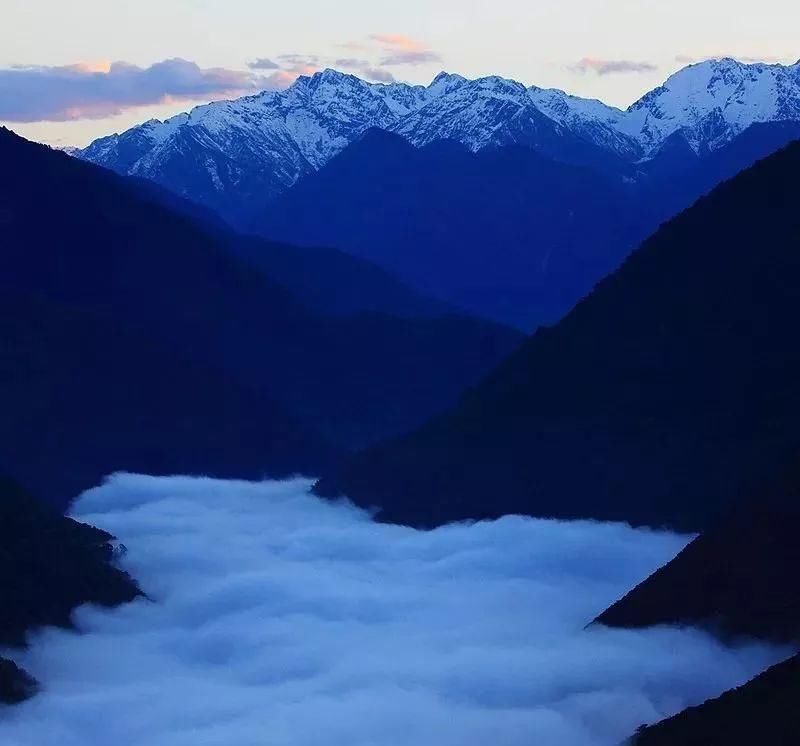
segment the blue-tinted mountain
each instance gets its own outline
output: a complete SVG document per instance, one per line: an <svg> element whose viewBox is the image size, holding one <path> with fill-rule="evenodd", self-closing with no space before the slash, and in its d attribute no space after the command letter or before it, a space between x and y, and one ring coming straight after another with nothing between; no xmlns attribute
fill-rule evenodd
<svg viewBox="0 0 800 746"><path fill-rule="evenodd" d="M216 211L232 224L296 243L335 247L401 273L415 291L525 330L558 320L647 235L708 190L787 142L800 121L800 66L745 64L725 59L706 61L680 70L625 111L586 99L493 76L472 80L443 72L428 86L374 84L331 70L298 79L290 88L202 106L163 122L154 121L96 141L78 156L159 185ZM364 149L362 138L375 128L401 136L411 147L429 150L445 140L461 144L464 153L481 155L468 167L450 158L408 155L398 166L399 145ZM508 147L522 163L499 165L495 153ZM351 147L377 160L341 154Z"/></svg>
<svg viewBox="0 0 800 746"><path fill-rule="evenodd" d="M637 189L640 199L646 201L656 218L666 220L689 206L699 197L711 191L714 187L796 140L800 139L800 122L795 121L755 122L723 145L715 149L696 152L684 132L677 132L670 136L650 159L637 164Z"/></svg>
<svg viewBox="0 0 800 746"><path fill-rule="evenodd" d="M798 319L797 290L800 279L799 143L792 145L725 183L657 231L558 325L540 330L494 372L464 396L456 407L416 431L361 452L317 486L322 495L346 494L360 504L381 507L384 520L428 526L460 519L494 517L511 512L565 518L593 518L693 530L706 528L731 502L782 470L800 450L800 435L795 424L800 413L800 352L793 342Z"/></svg>
<svg viewBox="0 0 800 746"><path fill-rule="evenodd" d="M511 146L473 151L454 141L438 141L417 149L399 136L373 129L320 170L304 178L269 205L254 223L254 230L274 239L309 245L334 245L382 266L422 292L482 315L528 329L560 319L600 278L614 269L646 233L643 226L652 224L640 210L630 209L636 194L632 188L597 171L556 162L527 147Z"/></svg>
<svg viewBox="0 0 800 746"><path fill-rule="evenodd" d="M4 378L12 383L0 387L14 418L7 417L0 453L9 458L9 469L42 496L64 500L73 495L79 473L84 488L115 467L247 475L313 473L329 466L339 448L359 445L414 426L441 409L516 346L520 336L510 329L460 316L418 319L400 318L383 313L361 313L347 317L317 314L268 276L263 265L242 258L219 230L169 209L123 177L1 131L0 149L10 177L0 185L0 221L4 236L0 282L3 292L4 350ZM64 470L42 467L59 458Z"/></svg>
<svg viewBox="0 0 800 746"><path fill-rule="evenodd" d="M78 155L122 173L153 180L181 195L212 208L235 223L252 214L252 209L322 166L372 127L397 132L418 147L443 139L455 139L474 151L506 145L523 145L557 161L592 167L629 177L632 165L655 154L670 136L679 133L698 154L722 147L754 123L800 120L800 66L745 64L732 59L709 60L680 70L625 111L602 103L493 76L472 80L443 72L428 86L374 84L331 70L299 78L290 88L201 106L162 122L152 120L122 133L98 139Z"/></svg>
<svg viewBox="0 0 800 746"><path fill-rule="evenodd" d="M422 295L376 264L336 249L322 246L311 247L273 243L254 236L238 234L214 211L176 194L154 182L138 177L129 177L129 185L139 189L146 198L159 204L216 234L218 241L234 254L265 274L270 280L283 286L310 309L323 315L346 316L367 312L374 312L409 318L427 318L464 313L441 301Z"/></svg>
<svg viewBox="0 0 800 746"><path fill-rule="evenodd" d="M519 145L473 151L453 141L437 141L417 149L398 136L373 129L318 171L308 175L263 208L252 229L272 238L308 245L332 245L381 265L421 291L485 316L528 329L557 321L603 277L616 269L629 252L658 226L718 184L800 136L800 122L755 124L723 147L698 155L681 132L675 133L651 159L637 164L635 178L624 180L600 170L566 164Z"/></svg>

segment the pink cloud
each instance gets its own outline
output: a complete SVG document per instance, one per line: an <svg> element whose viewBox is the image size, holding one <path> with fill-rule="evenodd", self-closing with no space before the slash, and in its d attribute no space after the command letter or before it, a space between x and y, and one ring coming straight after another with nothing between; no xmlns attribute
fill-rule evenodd
<svg viewBox="0 0 800 746"><path fill-rule="evenodd" d="M384 46L384 55L380 61L380 66L413 65L420 65L438 63L442 61L441 55L427 47L424 43L402 34L374 34L370 38Z"/></svg>
<svg viewBox="0 0 800 746"><path fill-rule="evenodd" d="M402 34L373 34L370 38L387 46L408 52L419 52L425 50L425 45L420 42Z"/></svg>

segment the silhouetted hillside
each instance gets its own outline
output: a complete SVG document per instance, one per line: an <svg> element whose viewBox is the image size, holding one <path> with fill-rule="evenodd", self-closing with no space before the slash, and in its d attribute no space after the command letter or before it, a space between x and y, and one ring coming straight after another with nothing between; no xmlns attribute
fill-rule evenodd
<svg viewBox="0 0 800 746"><path fill-rule="evenodd" d="M38 683L26 672L17 666L13 661L0 657L0 703L16 704L27 699L37 691Z"/></svg>
<svg viewBox="0 0 800 746"><path fill-rule="evenodd" d="M675 558L598 617L598 621L609 626L642 627L664 624L687 624L707 626L719 633L769 638L781 641L800 640L800 586L796 578L796 569L800 560L800 507L796 493L791 500L779 505L758 505L739 511L720 525L703 533Z"/></svg>
<svg viewBox="0 0 800 746"><path fill-rule="evenodd" d="M800 414L800 348L793 342L798 320L797 289L800 284L800 143L756 164L665 225L556 327L541 330L448 413L415 432L357 454L337 473L321 481L317 488L322 495L346 494L362 505L381 506L384 520L424 525L517 513L568 518L585 517L697 530L706 527L734 499L785 468L800 449L800 432L795 425Z"/></svg>
<svg viewBox="0 0 800 746"><path fill-rule="evenodd" d="M118 469L156 474L193 473L252 478L308 473L334 462L339 452L273 402L215 369L175 353L166 345L64 304L7 292L0 296L0 404L4 415L0 420L0 472L11 474L43 497L63 505L82 490L95 484L105 475Z"/></svg>
<svg viewBox="0 0 800 746"><path fill-rule="evenodd" d="M800 642L800 585L797 581L796 570L800 563L800 465L796 465L787 476L774 485L759 490L754 497L736 508L725 519L696 538L676 557L600 615L596 621L609 626L626 627L643 627L664 624L698 625L710 627L716 633L734 637L749 636L781 642Z"/></svg>
<svg viewBox="0 0 800 746"><path fill-rule="evenodd" d="M796 746L800 733L800 656L796 656L771 668L751 681L699 706L687 709L673 717L641 730L630 742L632 746L753 746L757 744L772 746Z"/></svg>
<svg viewBox="0 0 800 746"><path fill-rule="evenodd" d="M91 475L86 487L113 468L156 467L156 471L204 472L279 475L300 469L314 474L329 466L335 449L324 445L325 438L340 446L358 446L415 426L452 403L458 394L517 346L519 335L511 329L465 317L408 319L370 312L345 317L315 314L223 239L227 234L168 209L144 189L111 172L26 141L3 129L0 133L0 155L9 176L0 185L0 229L3 233L1 283L6 312L2 320L10 342L2 348L8 375L16 387L0 386L18 427L7 427L0 449L10 459L7 467L45 496L63 499L75 488L76 474ZM65 476L40 466L67 457L54 455L61 448L73 458L73 469ZM42 324L46 330L30 335L25 326ZM65 316L67 328L58 328L63 307ZM82 398L66 397L73 386ZM36 373L25 377L26 365Z"/></svg>
<svg viewBox="0 0 800 746"><path fill-rule="evenodd" d="M35 628L47 625L70 626L70 614L79 604L90 603L112 606L132 600L141 593L133 580L110 563L112 556L111 536L102 531L60 516L49 507L39 503L16 484L0 477L0 604L4 612L0 616L0 646L19 646L24 644L26 633ZM0 701L11 702L20 701L33 693L35 684L31 678L10 661L0 658Z"/></svg>

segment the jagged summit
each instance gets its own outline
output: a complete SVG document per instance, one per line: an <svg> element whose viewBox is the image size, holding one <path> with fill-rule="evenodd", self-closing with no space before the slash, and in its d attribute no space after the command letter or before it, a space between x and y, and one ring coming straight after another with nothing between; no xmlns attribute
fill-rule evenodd
<svg viewBox="0 0 800 746"><path fill-rule="evenodd" d="M523 144L554 158L591 165L621 162L632 164L657 152L668 138L680 134L697 154L721 148L754 122L800 121L800 65L746 64L727 58L692 64L669 77L663 85L646 94L625 111L596 100L584 99L556 89L544 89L494 75L471 80L450 72L440 72L428 86L399 83L373 83L331 68L297 79L289 88L203 105L161 122L154 119L120 134L99 139L80 152L79 156L121 172L147 178L220 211L236 223L242 205L254 194L265 200L286 190L303 175L315 171L372 127L399 133L418 147L443 138L455 140L475 151L496 145Z"/></svg>
<svg viewBox="0 0 800 746"><path fill-rule="evenodd" d="M800 120L800 64L790 65L759 63L746 64L731 58L722 58L692 64L669 77L662 86L648 93L632 105L618 123L620 129L639 140L647 151L655 151L672 133L681 132L695 151L718 149L751 125L759 122Z"/></svg>

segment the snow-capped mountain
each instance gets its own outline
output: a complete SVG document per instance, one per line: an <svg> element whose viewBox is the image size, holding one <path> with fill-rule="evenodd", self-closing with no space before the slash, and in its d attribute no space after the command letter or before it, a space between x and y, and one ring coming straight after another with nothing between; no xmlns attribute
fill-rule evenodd
<svg viewBox="0 0 800 746"><path fill-rule="evenodd" d="M491 145L521 144L535 148L553 159L619 170L655 153L667 139L680 133L698 155L722 147L754 122L800 121L800 65L744 64L728 58L694 64L672 75L662 86L650 92L625 111L553 89L540 89L495 76L472 80L443 72L428 86L368 83L354 76L330 70L299 78L289 89L200 106L163 122L152 120L122 133L99 139L79 153L81 157L124 173L154 180L176 192L214 208L235 221L253 200L264 202L288 188L304 174L318 169L371 127L397 132L419 147L440 139L455 139L476 151Z"/></svg>
<svg viewBox="0 0 800 746"><path fill-rule="evenodd" d="M665 139L676 132L681 132L695 151L714 150L725 144L754 123L800 120L800 62L794 65L744 64L732 59L722 59L691 65L674 74L660 87L650 92L633 104L616 125L618 129L636 138L648 153L659 147Z"/></svg>
<svg viewBox="0 0 800 746"><path fill-rule="evenodd" d="M370 127L391 128L403 117L419 107L426 94L426 88L399 84L386 86L367 83L354 76L327 70L309 77L301 77L286 91L267 91L257 95L200 106L162 122L152 120L121 134L99 139L81 152L81 157L121 172L153 180L185 196L210 206L235 219L239 208L255 197L266 199L284 190L305 173L319 168Z"/></svg>

